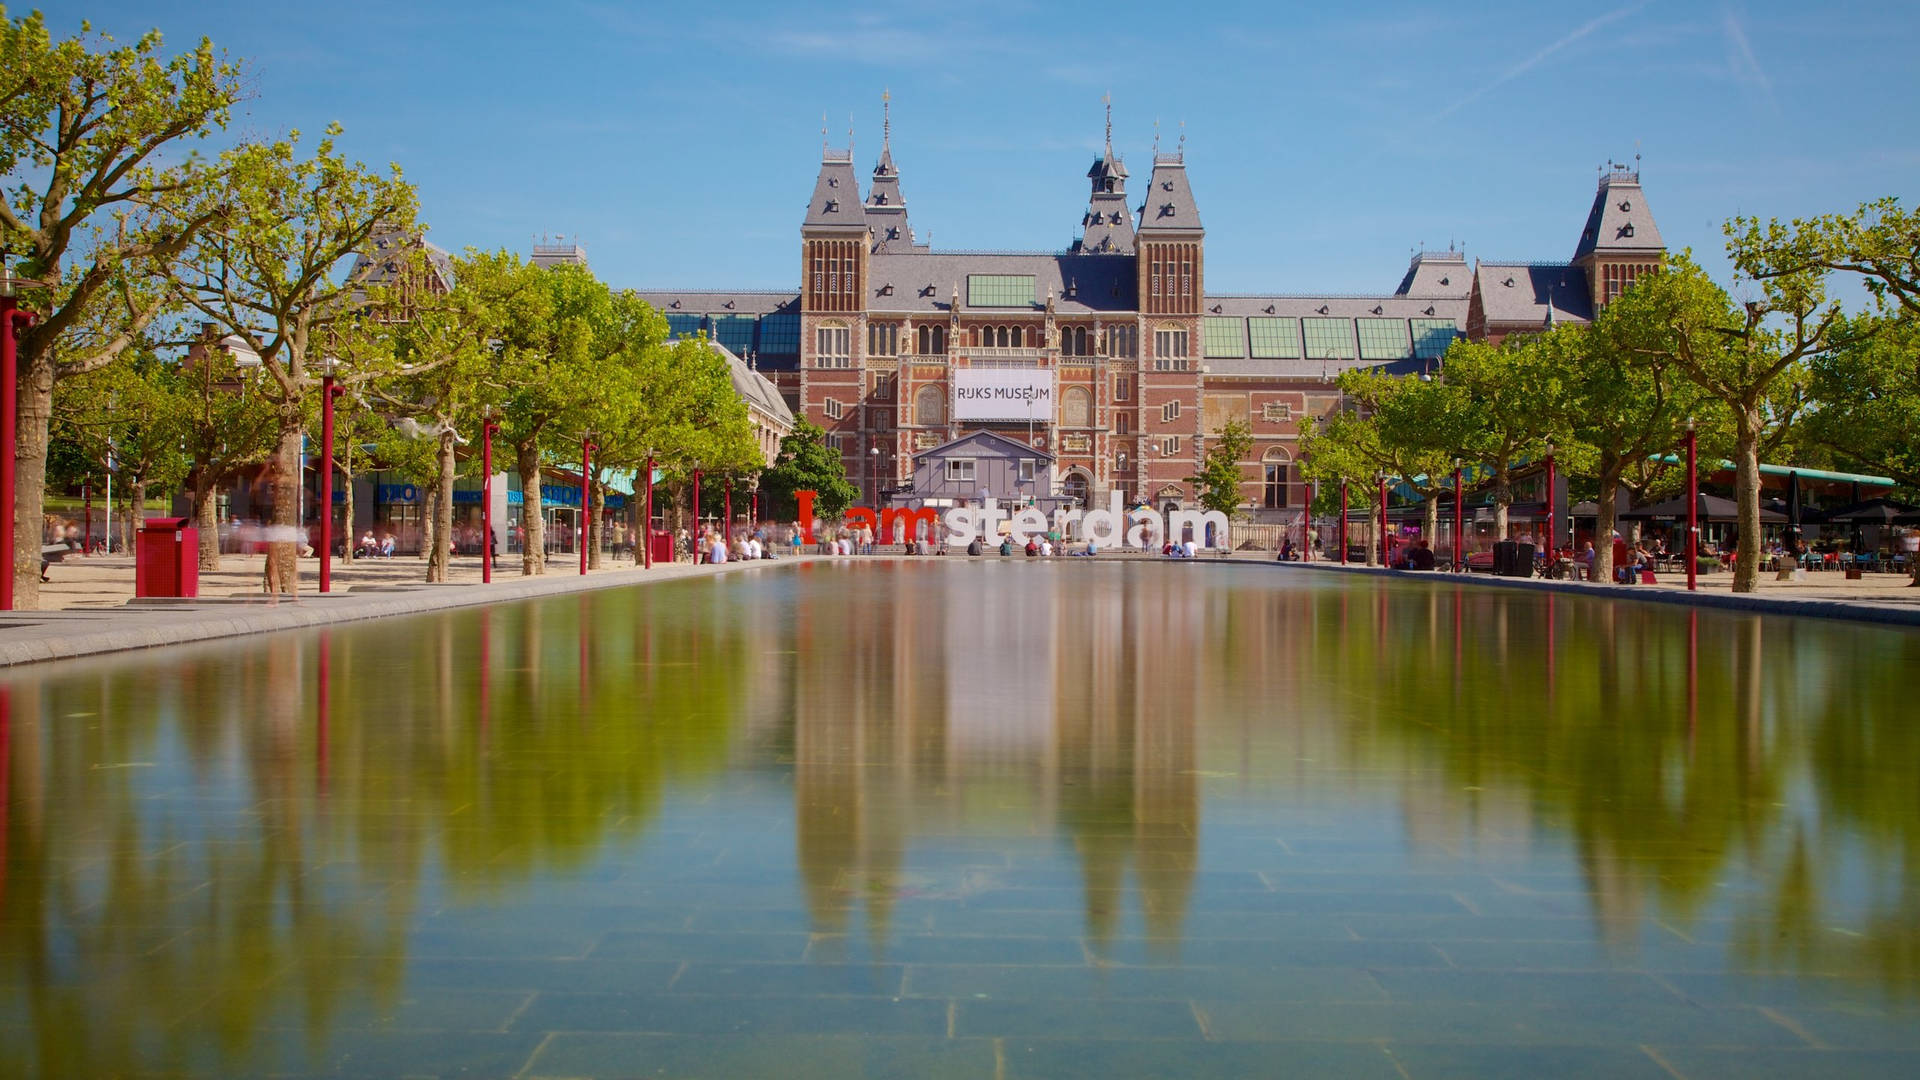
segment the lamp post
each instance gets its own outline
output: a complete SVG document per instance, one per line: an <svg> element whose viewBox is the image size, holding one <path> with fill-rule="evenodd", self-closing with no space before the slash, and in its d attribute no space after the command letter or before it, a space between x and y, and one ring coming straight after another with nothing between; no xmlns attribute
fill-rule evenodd
<svg viewBox="0 0 1920 1080"><path fill-rule="evenodd" d="M335 458L335 402L341 391L334 373L336 361L330 357L325 360L325 367L322 379L322 457L319 467L319 570L318 591L323 594L331 591L331 548L333 511L332 492L332 476Z"/></svg>
<svg viewBox="0 0 1920 1080"><path fill-rule="evenodd" d="M1690 592L1697 589L1698 540L1699 534L1698 513L1697 443L1694 420L1689 416L1685 436L1686 458L1687 514L1686 558L1687 587Z"/></svg>
<svg viewBox="0 0 1920 1080"><path fill-rule="evenodd" d="M1464 537L1463 474L1461 460L1456 457L1453 473L1453 482L1455 501L1453 544L1453 568L1456 573L1464 572Z"/></svg>
<svg viewBox="0 0 1920 1080"><path fill-rule="evenodd" d="M643 517L641 533L643 558L643 568L651 569L651 524L653 516L653 487L654 457L650 451L645 462L645 488L643 508Z"/></svg>
<svg viewBox="0 0 1920 1080"><path fill-rule="evenodd" d="M1349 490L1347 478L1342 477L1340 484L1340 514L1338 530L1339 548L1339 561L1343 566L1349 562L1348 544L1348 524Z"/></svg>
<svg viewBox="0 0 1920 1080"><path fill-rule="evenodd" d="M1383 471L1376 472L1377 500L1380 527L1379 540L1379 548L1382 568L1390 568L1390 557L1391 547L1388 533L1386 477Z"/></svg>
<svg viewBox="0 0 1920 1080"><path fill-rule="evenodd" d="M492 438L499 428L490 405L483 410L483 436L482 457L483 473L482 524L483 528L482 547L482 584L491 584L493 564L493 534L491 526L492 454Z"/></svg>
<svg viewBox="0 0 1920 1080"><path fill-rule="evenodd" d="M877 509L879 502L879 492L880 482L878 470L879 464L880 447L876 444L870 447L868 472L872 489L871 499L873 504Z"/></svg>
<svg viewBox="0 0 1920 1080"><path fill-rule="evenodd" d="M18 370L16 325L31 325L37 315L17 310L17 295L22 290L46 287L42 282L14 277L0 263L0 550L6 562L0 570L0 610L15 610L15 580L18 562L15 543L17 414L17 380Z"/></svg>
<svg viewBox="0 0 1920 1080"><path fill-rule="evenodd" d="M1553 560L1557 542L1556 535L1556 504L1555 489L1556 481L1555 458L1555 446L1550 440L1546 445L1545 467L1546 495L1545 523L1546 527L1546 555L1549 567L1553 566Z"/></svg>
<svg viewBox="0 0 1920 1080"><path fill-rule="evenodd" d="M693 562L697 564L702 561L704 538L704 531L701 516L701 492L702 470L696 467L693 471L692 494L693 528L691 538L693 549Z"/></svg>
<svg viewBox="0 0 1920 1080"><path fill-rule="evenodd" d="M591 509L590 490L591 452L593 448L591 433L587 431L582 438L582 472L580 488L580 523L579 575L586 575L588 568L588 552L591 539Z"/></svg>
<svg viewBox="0 0 1920 1080"><path fill-rule="evenodd" d="M723 541L731 559L732 553L732 544L731 546L733 520L731 512L731 495L733 484L733 476L729 473L724 476L723 497L723 512L725 516L725 523L723 529Z"/></svg>

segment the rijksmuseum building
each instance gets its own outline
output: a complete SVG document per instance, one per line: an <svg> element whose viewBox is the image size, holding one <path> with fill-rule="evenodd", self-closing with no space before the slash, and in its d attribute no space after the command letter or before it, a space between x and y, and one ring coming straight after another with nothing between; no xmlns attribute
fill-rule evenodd
<svg viewBox="0 0 1920 1080"><path fill-rule="evenodd" d="M1340 406L1334 376L1353 366L1403 373L1432 368L1457 336L1486 341L1583 320L1662 259L1664 247L1634 169L1616 165L1603 173L1569 261L1470 263L1458 252L1419 252L1393 291L1367 297L1217 294L1206 291L1206 231L1183 152L1155 152L1143 186L1113 150L1109 123L1106 151L1091 165L1078 235L1064 251L1033 253L940 252L917 238L890 143L884 141L864 192L850 152L826 149L800 227L800 288L793 292L642 292L683 336L703 331L772 380L797 414L826 430L867 500L937 503L911 491L916 459L983 431L1002 438L968 440L968 455L987 444L1022 458L1017 490L971 490L1005 500L1064 494L1102 505L1116 491L1129 503L1190 507L1207 438L1232 419L1247 424L1255 443L1243 468L1254 521L1297 522L1306 497L1295 462L1303 423ZM947 461L941 475L965 492L975 461Z"/></svg>

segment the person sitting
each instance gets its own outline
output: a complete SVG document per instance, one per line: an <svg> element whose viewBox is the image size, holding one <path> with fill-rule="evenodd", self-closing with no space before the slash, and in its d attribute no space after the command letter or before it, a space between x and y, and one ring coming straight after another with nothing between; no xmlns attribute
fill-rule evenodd
<svg viewBox="0 0 1920 1080"><path fill-rule="evenodd" d="M1433 571L1436 566L1436 560L1434 555L1425 539L1420 539L1417 544L1408 554L1408 569L1416 571Z"/></svg>
<svg viewBox="0 0 1920 1080"><path fill-rule="evenodd" d="M1004 557L1012 556L1013 552L1013 544L1010 536L1004 536L999 547L999 554Z"/></svg>
<svg viewBox="0 0 1920 1080"><path fill-rule="evenodd" d="M370 528L361 538L355 551L356 557L371 557L376 554L378 547L378 541Z"/></svg>
<svg viewBox="0 0 1920 1080"><path fill-rule="evenodd" d="M1030 537L1025 547L1025 555L1030 558L1037 557L1040 553L1040 548L1038 542Z"/></svg>
<svg viewBox="0 0 1920 1080"><path fill-rule="evenodd" d="M379 548L379 557L390 559L393 557L395 549L395 538L392 533L387 533L381 540Z"/></svg>
<svg viewBox="0 0 1920 1080"><path fill-rule="evenodd" d="M1283 542L1283 546L1278 557L1278 561L1295 561L1297 558L1297 554L1290 537Z"/></svg>
<svg viewBox="0 0 1920 1080"><path fill-rule="evenodd" d="M966 553L970 556L981 556L984 552L984 546L977 536L969 542Z"/></svg>
<svg viewBox="0 0 1920 1080"><path fill-rule="evenodd" d="M1040 555L1043 557L1050 557L1054 555L1054 547L1051 539L1042 539L1040 543Z"/></svg>
<svg viewBox="0 0 1920 1080"><path fill-rule="evenodd" d="M1188 539L1181 545L1183 557L1191 559L1197 557L1198 551L1198 545L1196 541L1192 539Z"/></svg>

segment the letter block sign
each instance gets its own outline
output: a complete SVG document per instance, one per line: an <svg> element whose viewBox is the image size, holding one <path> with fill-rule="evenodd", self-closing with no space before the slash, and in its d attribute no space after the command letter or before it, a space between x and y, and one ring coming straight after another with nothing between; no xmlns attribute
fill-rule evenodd
<svg viewBox="0 0 1920 1080"><path fill-rule="evenodd" d="M136 556L136 597L167 597L192 598L197 596L198 580L198 538L196 529L187 524L187 518L147 518L138 534Z"/></svg>

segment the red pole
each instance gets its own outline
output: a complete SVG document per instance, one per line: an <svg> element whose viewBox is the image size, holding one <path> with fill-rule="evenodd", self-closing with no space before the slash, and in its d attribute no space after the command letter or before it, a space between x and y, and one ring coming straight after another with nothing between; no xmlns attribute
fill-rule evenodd
<svg viewBox="0 0 1920 1080"><path fill-rule="evenodd" d="M82 555L91 554L91 490L90 481L83 481L83 514L84 522Z"/></svg>
<svg viewBox="0 0 1920 1080"><path fill-rule="evenodd" d="M645 465L646 472L642 530L643 568L651 569L651 523L653 515L653 482L654 460L650 454Z"/></svg>
<svg viewBox="0 0 1920 1080"><path fill-rule="evenodd" d="M1698 509L1697 443L1692 421L1689 420L1685 439L1687 463L1687 522L1686 555L1687 589L1694 592L1697 588L1698 533Z"/></svg>
<svg viewBox="0 0 1920 1080"><path fill-rule="evenodd" d="M693 553L693 562L697 564L702 561L704 533L701 518L701 491L702 471L696 467L693 473L693 484L692 495L694 526L692 531Z"/></svg>
<svg viewBox="0 0 1920 1080"><path fill-rule="evenodd" d="M1383 473L1377 475L1378 508L1380 527L1379 547L1382 567L1390 567L1390 556L1391 548L1387 515L1386 481Z"/></svg>
<svg viewBox="0 0 1920 1080"><path fill-rule="evenodd" d="M322 400L322 458L319 464L319 500L320 506L318 547L319 561L318 591L323 594L330 592L331 544L333 510L332 497L332 475L334 463L335 419L335 400L339 390L332 374L323 375Z"/></svg>
<svg viewBox="0 0 1920 1080"><path fill-rule="evenodd" d="M582 444L583 464L582 462L580 525L579 573L583 576L588 572L588 550L591 538L591 507L589 483L591 468L591 453L592 445L587 437L583 437Z"/></svg>
<svg viewBox="0 0 1920 1080"><path fill-rule="evenodd" d="M482 574L483 584L490 584L493 565L493 535L491 527L492 437L498 426L489 417L483 423L483 484L482 517L483 532L482 541Z"/></svg>
<svg viewBox="0 0 1920 1080"><path fill-rule="evenodd" d="M16 498L17 388L17 359L16 322L32 323L33 314L16 311L16 299L12 296L0 296L0 557L4 557L5 565L0 570L0 610L15 610L15 579L18 563L15 532Z"/></svg>
<svg viewBox="0 0 1920 1080"><path fill-rule="evenodd" d="M1454 474L1455 514L1453 544L1454 551L1453 568L1456 573L1464 571L1464 520L1462 470L1457 463Z"/></svg>
<svg viewBox="0 0 1920 1080"><path fill-rule="evenodd" d="M723 530L724 541L731 557L731 531L733 522L731 515L731 477L728 477L723 490L723 499L725 519L725 524Z"/></svg>
<svg viewBox="0 0 1920 1080"><path fill-rule="evenodd" d="M1339 556L1339 562L1343 565L1348 564L1348 510L1349 498L1348 481L1342 477L1340 489L1340 515L1338 533L1340 551Z"/></svg>

